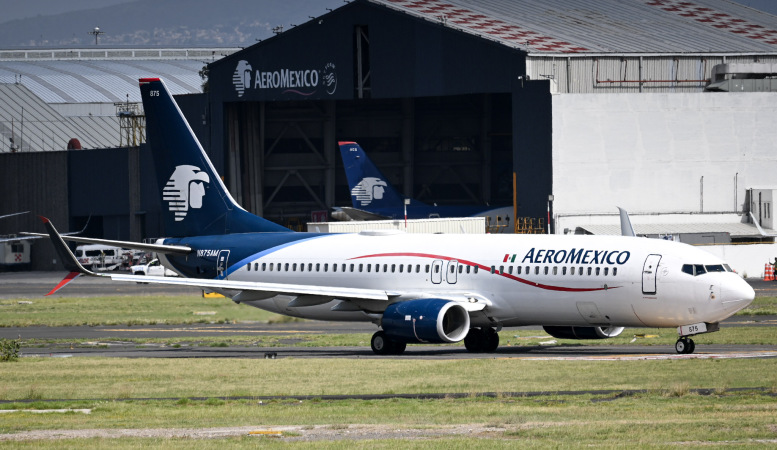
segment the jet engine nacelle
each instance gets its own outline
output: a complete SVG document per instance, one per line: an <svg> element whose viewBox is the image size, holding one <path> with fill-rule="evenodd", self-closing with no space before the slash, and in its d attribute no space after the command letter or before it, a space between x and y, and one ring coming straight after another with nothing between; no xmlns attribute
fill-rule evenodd
<svg viewBox="0 0 777 450"><path fill-rule="evenodd" d="M565 339L604 339L614 337L620 335L624 329L624 327L583 327L561 326L544 326L543 329L550 335L556 338Z"/></svg>
<svg viewBox="0 0 777 450"><path fill-rule="evenodd" d="M411 343L453 343L464 339L470 329L470 319L467 310L456 302L436 298L403 301L391 304L384 311L381 325L386 335L394 340Z"/></svg>

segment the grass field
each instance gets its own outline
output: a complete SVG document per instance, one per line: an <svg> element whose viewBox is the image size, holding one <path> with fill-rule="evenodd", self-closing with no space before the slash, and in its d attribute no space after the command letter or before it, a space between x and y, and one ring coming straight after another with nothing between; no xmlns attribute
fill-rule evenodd
<svg viewBox="0 0 777 450"><path fill-rule="evenodd" d="M628 445L650 446L750 444L777 440L777 360L596 361L532 361L505 359L440 361L374 360L217 360L174 360L77 358L71 359L28 359L0 365L0 397L4 400L29 400L33 402L2 404L3 409L91 408L91 414L17 412L0 416L0 433L17 433L38 430L158 430L248 426L264 429L295 424L298 429L285 435L280 441L294 441L316 427L323 427L346 439L353 428L366 427L377 436L393 437L393 430L406 429L433 435L422 440L356 441L359 446L411 445L429 448L516 445L548 447L590 445L617 447ZM430 392L470 392L469 398L430 400L219 400L214 397L228 396L423 393ZM26 440L30 446L71 447L208 445L163 435L154 438L106 439L85 438L62 441ZM607 395L555 395L554 390L647 389L651 392L629 396ZM477 393L484 392L547 391L548 396L480 398ZM265 438L230 437L227 441L235 447L250 446ZM715 388L715 394L704 396L691 393L692 388ZM768 387L767 391L729 392L740 387ZM144 397L171 397L180 399L157 401L131 400ZM338 446L338 441L314 441L316 445ZM49 404L42 399L96 399L92 400L60 400ZM188 396L212 397L202 401L187 400ZM477 435L465 432L477 427ZM299 442L301 448L313 443Z"/></svg>
<svg viewBox="0 0 777 450"><path fill-rule="evenodd" d="M504 448L508 447L567 448L584 446L653 448L715 446L775 447L777 440L777 359L694 359L650 361L543 361L503 358L462 360L346 359L209 359L25 358L0 365L0 410L87 408L91 413L0 413L0 443L18 448L135 448L140 447L191 448L276 446L314 448ZM277 316L223 299L203 299L199 297L107 297L39 299L30 304L0 299L0 326L39 325L180 323L279 320ZM287 336L228 336L164 339L132 339L139 344L256 346L297 345L332 346L369 346L369 334L318 335L294 334ZM727 343L776 345L777 337L773 327L726 327L720 332L695 337L697 344ZM262 400L253 397L273 396L401 393L466 393L467 398L358 400ZM600 341L584 341L585 345L673 345L676 330L627 329L621 337ZM539 330L502 331L504 346L534 346L551 339ZM247 430L227 434L222 427L247 427L259 430L284 429L281 437L248 436ZM557 391L648 390L634 395L560 395ZM758 298L752 307L755 312L777 309L776 298ZM18 433L58 434L58 430L84 434L64 439L47 439ZM95 345L82 342L30 340L23 345ZM504 392L549 392L542 396L512 397ZM713 389L711 396L694 393L696 388ZM198 431L211 432L207 439L194 437ZM576 345L581 342L558 340L558 344ZM208 317L193 314L203 311L216 312ZM495 391L495 398L477 395ZM250 397L223 400L217 397ZM15 433L18 439L6 442Z"/></svg>
<svg viewBox="0 0 777 450"><path fill-rule="evenodd" d="M129 324L134 325L168 323L174 324L245 321L257 321L261 322L288 321L288 317L275 314L256 308L244 305L239 305L226 298L204 298L197 296L110 296L106 297L42 297L38 299L0 299L0 327L43 325L49 326L104 325ZM777 297L757 297L749 307L742 311L739 315L777 315Z"/></svg>

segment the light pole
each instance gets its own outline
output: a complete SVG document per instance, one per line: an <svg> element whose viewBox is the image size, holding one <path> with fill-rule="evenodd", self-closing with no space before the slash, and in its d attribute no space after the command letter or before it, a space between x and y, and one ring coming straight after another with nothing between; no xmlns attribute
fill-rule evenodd
<svg viewBox="0 0 777 450"><path fill-rule="evenodd" d="M547 210L547 230L548 234L551 234L551 223L550 221L551 217L550 213L551 209L551 204L554 200L554 197L552 194L548 195Z"/></svg>

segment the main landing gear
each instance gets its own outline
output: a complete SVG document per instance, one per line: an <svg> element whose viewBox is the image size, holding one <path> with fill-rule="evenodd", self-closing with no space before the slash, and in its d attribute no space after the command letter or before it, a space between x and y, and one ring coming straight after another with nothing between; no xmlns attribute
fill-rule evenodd
<svg viewBox="0 0 777 450"><path fill-rule="evenodd" d="M386 334L382 331L378 331L373 334L371 341L371 347L374 353L381 355L400 355L405 351L407 343L396 341L386 336Z"/></svg>
<svg viewBox="0 0 777 450"><path fill-rule="evenodd" d="M499 347L499 336L495 328L485 327L483 328L471 328L464 340L465 348L469 351L475 353L492 353Z"/></svg>
<svg viewBox="0 0 777 450"><path fill-rule="evenodd" d="M695 344L693 339L685 337L680 337L675 344L675 348L678 354L690 354L694 352L695 348Z"/></svg>

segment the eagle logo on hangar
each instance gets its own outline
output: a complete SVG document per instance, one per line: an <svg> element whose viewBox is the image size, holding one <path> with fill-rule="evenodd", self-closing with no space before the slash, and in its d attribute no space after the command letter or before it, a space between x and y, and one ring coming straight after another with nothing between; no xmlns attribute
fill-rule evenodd
<svg viewBox="0 0 777 450"><path fill-rule="evenodd" d="M174 213L176 222L183 221L190 209L200 209L203 204L203 198L205 194L205 184L210 182L208 174L196 166L188 165L178 165L163 189L163 201L168 202L169 211Z"/></svg>
<svg viewBox="0 0 777 450"><path fill-rule="evenodd" d="M233 84L237 92L238 97L242 97L246 89L250 88L251 84L251 78L252 66L248 62L244 60L240 60L237 65L236 69L233 75Z"/></svg>

